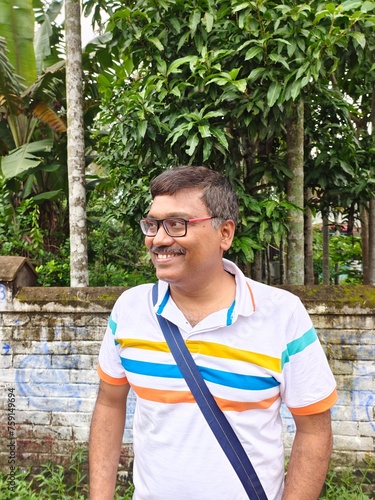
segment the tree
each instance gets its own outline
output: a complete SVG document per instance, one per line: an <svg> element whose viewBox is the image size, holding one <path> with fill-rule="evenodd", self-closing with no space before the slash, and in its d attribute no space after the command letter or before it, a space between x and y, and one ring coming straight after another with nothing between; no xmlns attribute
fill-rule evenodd
<svg viewBox="0 0 375 500"><path fill-rule="evenodd" d="M223 1L217 6L210 1L189 1L156 3L149 1L99 4L110 11L107 43L115 62L109 71L104 65L99 78L104 95L101 125L102 162L117 177L129 183L134 176L145 177L175 163L209 163L212 167L225 172L238 188L243 208L240 242L237 246L245 260L272 238L264 239L264 233L270 231L279 240L285 228L278 214L288 178L298 185L298 205L302 210L303 176L301 170L304 133L295 137L286 131L284 124L292 131L292 120L299 102L305 101L305 108L311 104L322 88L328 93L332 85L331 76L338 64L338 53L347 38L357 40L355 25L362 20L368 8L358 1L347 1L343 7L333 4L322 5L318 2L297 5L289 0L275 6L274 2ZM299 242L299 253L303 247L302 211L299 211L297 228L290 226L289 241ZM276 203L268 221L261 216L261 205L267 198ZM303 260L290 258L290 269L298 262L297 282L303 281ZM337 177L344 173L347 165L336 162ZM254 219L258 220L258 231L248 234ZM298 177L290 170L299 164ZM295 158L292 148L298 152L298 162L292 162ZM316 187L311 177L307 186ZM287 168L285 160L287 153L290 160ZM128 213L130 217L132 208L127 206ZM323 125L328 127L329 116Z"/></svg>
<svg viewBox="0 0 375 500"><path fill-rule="evenodd" d="M69 237L69 231L66 226L68 219L68 207L66 201L68 194L67 156L65 112L65 61L61 54L61 28L53 24L60 11L62 2L53 2L45 9L42 3L34 10L31 2L14 3L2 0L0 20L2 32L6 33L7 39L0 43L0 112L3 119L0 123L1 135L0 144L2 172L5 178L5 187L9 195L6 202L13 205L13 222L17 227L17 218L24 208L31 214L34 210L38 213L40 234L44 235L38 246L17 247L17 251L30 252L35 265L40 265L54 254L62 255L66 260L64 243ZM93 118L94 100L97 95L94 82L87 80L90 91L90 100L86 99L86 127ZM85 211L72 208L75 227L81 229L83 223L85 232ZM81 245L76 243L73 249L74 265ZM81 200L85 198L85 179L81 179ZM73 70L82 89L82 71L75 74ZM73 266L73 282L81 277ZM83 138L84 130L82 118L80 124ZM30 85L26 87L24 82L28 79ZM74 102L70 109L77 109ZM31 239L25 233L24 239ZM85 272L87 277L87 256ZM86 163L83 158L83 170ZM73 245L76 240L73 234ZM73 194L78 195L75 188ZM74 154L79 150L75 147Z"/></svg>
<svg viewBox="0 0 375 500"><path fill-rule="evenodd" d="M68 130L68 142L67 146L68 156L70 231L70 256L71 286L88 286L87 231L86 226L85 149L84 137L82 68L81 28L80 19L81 13L79 0L65 0L66 61L67 110Z"/></svg>
<svg viewBox="0 0 375 500"><path fill-rule="evenodd" d="M8 38L0 40L0 112L2 119L0 123L1 136L0 143L1 155L0 159L2 172L6 185L13 194L10 199L14 212L22 201L31 198L36 205L40 206L40 223L47 233L46 238L51 240L56 221L53 203L60 203L64 190L64 176L57 172L61 161L64 166L64 148L57 148L52 152L53 143L61 138L63 143L66 125L60 112L60 94L64 62L59 60L56 52L47 51L45 38L40 35L34 49L32 41L35 25L35 17L31 2L18 3L1 0L1 30ZM37 74L37 66L42 67L43 54L48 54L50 65L43 73ZM42 18L38 34L48 22Z"/></svg>

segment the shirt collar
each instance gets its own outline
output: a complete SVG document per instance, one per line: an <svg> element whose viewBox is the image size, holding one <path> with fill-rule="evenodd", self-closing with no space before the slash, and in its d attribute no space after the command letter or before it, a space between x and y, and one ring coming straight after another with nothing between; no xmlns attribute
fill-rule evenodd
<svg viewBox="0 0 375 500"><path fill-rule="evenodd" d="M250 282L236 264L226 259L223 259L223 266L226 271L234 275L236 282L236 295L235 300L231 307L228 309L227 320L227 325L235 322L238 316L250 316L255 312L256 306ZM159 280L158 285L158 301L154 308L155 312L162 315L165 308L170 298L169 286L167 282Z"/></svg>

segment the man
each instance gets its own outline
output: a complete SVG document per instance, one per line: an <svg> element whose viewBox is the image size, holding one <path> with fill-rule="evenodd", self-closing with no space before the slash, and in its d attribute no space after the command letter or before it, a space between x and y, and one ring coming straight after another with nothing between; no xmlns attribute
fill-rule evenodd
<svg viewBox="0 0 375 500"><path fill-rule="evenodd" d="M226 179L208 168L182 166L164 172L151 183L152 205L141 225L158 280L158 301L153 307L150 283L125 291L114 306L99 356L100 387L92 421L90 440L90 500L108 500L113 498L125 419L127 391L132 387L137 396L134 424L134 469L135 499L170 500L227 500L247 498L244 488L203 417L174 362L155 315L160 314L177 325L210 390L241 441L270 500L312 500L318 498L325 478L332 448L330 409L337 400L335 382L309 317L298 298L288 292L255 282L245 277L237 266L222 257L232 244L238 213L236 196ZM282 400L290 410L296 423L296 432L284 488L284 460L280 407Z"/></svg>

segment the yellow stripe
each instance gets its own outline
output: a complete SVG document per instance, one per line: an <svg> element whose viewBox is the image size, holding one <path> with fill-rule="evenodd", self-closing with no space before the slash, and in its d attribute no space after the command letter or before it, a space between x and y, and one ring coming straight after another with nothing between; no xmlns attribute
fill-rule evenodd
<svg viewBox="0 0 375 500"><path fill-rule="evenodd" d="M241 349L239 349L216 343L191 340L187 340L186 345L191 353L197 353L211 357L242 361L266 368L278 373L282 371L280 359L270 356ZM159 342L128 338L122 339L116 339L123 349L131 347L139 349L149 350L161 352L170 352L166 342Z"/></svg>
<svg viewBox="0 0 375 500"><path fill-rule="evenodd" d="M119 338L121 339L116 339L122 348L130 348L128 347L134 348L148 350L163 352L170 352L169 348L166 342L160 342L150 341L134 338L136 339L128 338L123 339Z"/></svg>
<svg viewBox="0 0 375 500"><path fill-rule="evenodd" d="M218 358L222 358L246 362L269 369L276 372L281 373L281 359L266 355L245 350L231 347L222 344L207 342L188 340L186 342L190 352L198 352L201 354Z"/></svg>

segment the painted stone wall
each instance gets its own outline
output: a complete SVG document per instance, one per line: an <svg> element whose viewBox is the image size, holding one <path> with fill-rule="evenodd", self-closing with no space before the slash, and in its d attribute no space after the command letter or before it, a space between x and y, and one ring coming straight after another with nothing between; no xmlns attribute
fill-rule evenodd
<svg viewBox="0 0 375 500"><path fill-rule="evenodd" d="M92 411L96 396L98 383L96 369L98 352L110 311L122 288L48 288L22 287L14 297L11 288L0 284L0 339L1 343L0 370L0 411L0 469L7 473L14 462L18 467L35 466L51 459L64 465L79 446L86 449ZM293 287L289 289L300 296L312 318L338 383L339 401L332 412L335 444L334 458L335 464L360 464L368 454L374 456L375 432L375 291L373 287ZM136 399L132 396L125 432L120 468L125 471L132 467L132 415ZM289 450L293 437L294 423L285 407L282 412L285 425L285 445ZM268 310L260 308L258 314L269 314Z"/></svg>

